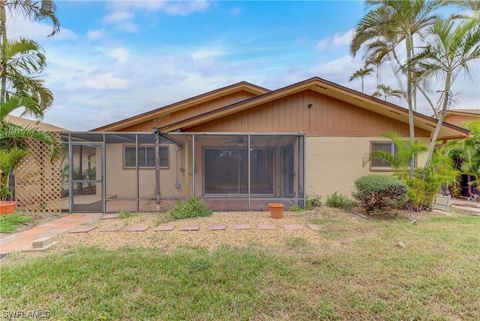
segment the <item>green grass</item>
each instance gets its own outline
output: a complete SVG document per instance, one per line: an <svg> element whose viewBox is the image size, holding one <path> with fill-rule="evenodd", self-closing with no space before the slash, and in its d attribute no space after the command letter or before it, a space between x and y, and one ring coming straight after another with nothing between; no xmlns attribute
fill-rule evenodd
<svg viewBox="0 0 480 321"><path fill-rule="evenodd" d="M26 215L19 213L12 213L14 214L0 216L0 233L10 233L15 231L19 228L18 227L22 225L22 223L29 223L33 221L33 218L27 215Z"/></svg>
<svg viewBox="0 0 480 321"><path fill-rule="evenodd" d="M315 247L300 236L286 238L284 249L277 250L255 247L240 249L225 247L213 252L194 248L182 248L168 254L158 249L125 248L115 251L108 251L95 248L78 248L70 252L54 254L45 257L12 259L3 265L1 271L0 310L49 310L52 319L87 320L351 320L480 320L480 217L428 217L414 224L402 219L363 222L372 231L341 247ZM357 231L350 229L351 225L345 224L343 238L352 237ZM407 246L402 250L395 247L396 241L402 241ZM341 226L341 219L333 225Z"/></svg>

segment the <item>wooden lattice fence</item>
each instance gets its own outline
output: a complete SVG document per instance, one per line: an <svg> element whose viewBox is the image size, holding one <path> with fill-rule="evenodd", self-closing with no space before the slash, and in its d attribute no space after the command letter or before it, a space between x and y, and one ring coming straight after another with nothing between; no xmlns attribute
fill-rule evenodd
<svg viewBox="0 0 480 321"><path fill-rule="evenodd" d="M40 142L31 140L28 143L29 154L23 159L15 171L15 195L18 209L22 210L26 210L33 213L41 213L45 212L52 213L57 213L61 211L61 190L62 186L61 165L61 158L52 160L50 150L47 146ZM60 140L60 133L50 133Z"/></svg>

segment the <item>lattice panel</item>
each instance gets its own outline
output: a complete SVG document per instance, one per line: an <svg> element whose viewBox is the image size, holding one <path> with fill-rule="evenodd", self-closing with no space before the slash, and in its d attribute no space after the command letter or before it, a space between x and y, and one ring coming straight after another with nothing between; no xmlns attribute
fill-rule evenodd
<svg viewBox="0 0 480 321"><path fill-rule="evenodd" d="M61 175L61 159L51 160L51 154L49 148L40 142L32 140L28 142L29 148L29 153L22 161L15 171L15 195L18 208L22 210L27 210L34 213L47 212L61 212L61 188L62 184ZM59 140L61 136L57 133L52 133Z"/></svg>

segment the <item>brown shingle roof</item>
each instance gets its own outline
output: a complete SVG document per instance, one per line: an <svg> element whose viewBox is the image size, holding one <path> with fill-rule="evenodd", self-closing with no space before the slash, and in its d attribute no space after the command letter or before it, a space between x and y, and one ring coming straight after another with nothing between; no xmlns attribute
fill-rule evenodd
<svg viewBox="0 0 480 321"><path fill-rule="evenodd" d="M7 115L5 120L9 123L22 127L33 127L42 130L52 132L66 132L69 131L63 128L46 123L35 120L32 120L20 117L9 115Z"/></svg>

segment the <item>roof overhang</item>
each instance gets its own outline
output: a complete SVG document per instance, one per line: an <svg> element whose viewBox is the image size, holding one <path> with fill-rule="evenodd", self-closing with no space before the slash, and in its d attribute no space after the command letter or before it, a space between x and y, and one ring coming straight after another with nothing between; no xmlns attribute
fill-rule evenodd
<svg viewBox="0 0 480 321"><path fill-rule="evenodd" d="M269 89L264 88L248 82L244 81L237 83L195 96L172 104L168 105L137 115L100 127L90 130L93 131L116 131L153 119L165 116L171 113L219 98L236 92L245 91L256 95L260 95L269 92Z"/></svg>
<svg viewBox="0 0 480 321"><path fill-rule="evenodd" d="M409 120L409 111L405 108L376 98L326 80L316 77L310 79L253 97L249 99L220 108L214 111L208 112L201 115L191 117L184 120L166 125L159 129L163 132L168 132L185 129L200 124L267 103L301 92L307 90L311 90L371 111L402 122L408 124ZM469 131L463 128L444 122L438 139L457 139L469 136ZM416 127L432 132L436 126L437 120L431 117L415 112L414 113L414 122Z"/></svg>

